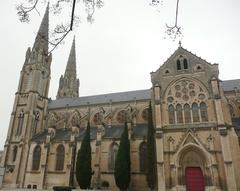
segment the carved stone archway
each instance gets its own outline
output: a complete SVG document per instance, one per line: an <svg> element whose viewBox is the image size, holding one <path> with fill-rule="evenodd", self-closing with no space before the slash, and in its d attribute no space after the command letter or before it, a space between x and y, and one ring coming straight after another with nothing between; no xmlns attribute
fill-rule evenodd
<svg viewBox="0 0 240 191"><path fill-rule="evenodd" d="M210 166L208 158L206 155L206 154L201 148L194 144L190 144L188 145L187 145L183 148L181 150L178 154L177 164L177 179L178 185L186 185L185 178L185 171L187 167L199 167L201 170L203 174L204 178L205 186L212 186L212 179L211 172L209 166Z"/></svg>

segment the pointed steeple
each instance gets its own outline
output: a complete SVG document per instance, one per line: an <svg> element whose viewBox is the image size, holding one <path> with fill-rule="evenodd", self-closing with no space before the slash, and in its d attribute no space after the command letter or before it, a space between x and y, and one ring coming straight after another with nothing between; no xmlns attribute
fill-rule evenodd
<svg viewBox="0 0 240 191"><path fill-rule="evenodd" d="M73 40L71 49L67 64L64 76L65 77L76 79L76 58L75 43L75 35Z"/></svg>
<svg viewBox="0 0 240 191"><path fill-rule="evenodd" d="M35 40L33 48L35 48L37 51L40 47L41 48L45 51L44 52L48 53L48 38L49 22L49 3L48 3L46 8L45 13L40 26L36 37Z"/></svg>
<svg viewBox="0 0 240 191"><path fill-rule="evenodd" d="M79 95L79 79L77 79L76 68L76 58L75 41L75 37L74 37L70 53L65 72L63 77L63 75L60 77L59 86L57 97L57 99L67 97L78 97Z"/></svg>

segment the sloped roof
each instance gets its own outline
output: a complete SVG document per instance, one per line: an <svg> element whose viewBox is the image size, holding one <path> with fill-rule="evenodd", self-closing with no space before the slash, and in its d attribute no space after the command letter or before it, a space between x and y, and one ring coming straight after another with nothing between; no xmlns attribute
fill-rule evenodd
<svg viewBox="0 0 240 191"><path fill-rule="evenodd" d="M240 118L232 118L232 122L233 126L239 130L240 130Z"/></svg>
<svg viewBox="0 0 240 191"><path fill-rule="evenodd" d="M49 101L48 109L57 108L62 108L67 106L68 105L69 107L74 106L82 106L91 104L91 105L108 103L113 102L127 102L137 100L148 100L150 99L150 95L151 93L149 89L145 89L147 90L140 90L124 92L114 93L98 95L81 97L77 98L64 98L56 100L53 100Z"/></svg>
<svg viewBox="0 0 240 191"><path fill-rule="evenodd" d="M144 90L140 90L124 92L106 94L90 96L81 97L77 98L64 98L56 100L50 100L49 103L48 108L51 109L63 108L67 106L71 107L78 106L82 106L100 104L104 104L112 102L127 102L137 100L150 100L151 96L151 91L150 89L146 89ZM223 90L226 91L231 91L235 89L235 88L240 89L240 79L237 79L233 80L228 80L222 81Z"/></svg>
<svg viewBox="0 0 240 191"><path fill-rule="evenodd" d="M230 80L222 81L222 84L224 91L231 91L235 89L236 89L240 90L240 79L233 79L235 80Z"/></svg>
<svg viewBox="0 0 240 191"><path fill-rule="evenodd" d="M103 138L120 138L122 133L124 129L124 125L120 126L121 125L117 126L105 127L105 132ZM67 128L62 128L60 129L56 129L56 133L52 141L69 141L70 139L71 133L71 129ZM147 136L147 124L137 124L137 125L133 127L133 135L136 137L142 137ZM32 141L40 142L44 142L46 140L47 132L46 130L36 135L32 138ZM91 127L90 132L90 134L91 140L95 140L97 135L97 127ZM77 138L78 141L81 141L83 138L85 130L85 128L80 128L79 131Z"/></svg>

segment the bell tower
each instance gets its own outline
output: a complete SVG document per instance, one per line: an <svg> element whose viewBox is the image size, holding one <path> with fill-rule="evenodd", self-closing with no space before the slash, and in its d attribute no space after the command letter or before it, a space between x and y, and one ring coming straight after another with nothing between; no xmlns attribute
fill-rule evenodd
<svg viewBox="0 0 240 191"><path fill-rule="evenodd" d="M7 137L4 148L4 154L1 166L5 169L3 180L3 186L11 188L23 188L29 148L29 142L31 138L44 129L46 120L48 99L48 94L50 79L50 67L52 58L50 53L48 55L48 38L49 16L49 5L48 5L36 37L33 47L27 49L26 54L25 61L20 74L20 78L18 88L16 93L12 112L9 125Z"/></svg>

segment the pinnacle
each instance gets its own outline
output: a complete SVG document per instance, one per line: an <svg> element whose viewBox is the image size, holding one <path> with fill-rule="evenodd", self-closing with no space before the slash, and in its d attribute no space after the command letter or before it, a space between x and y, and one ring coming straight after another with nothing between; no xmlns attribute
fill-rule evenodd
<svg viewBox="0 0 240 191"><path fill-rule="evenodd" d="M59 87L57 95L57 99L67 97L78 97L79 95L79 79L77 79L76 72L76 58L75 41L75 37L74 37L67 64L64 76L61 76L59 84Z"/></svg>
<svg viewBox="0 0 240 191"><path fill-rule="evenodd" d="M40 45L41 44L42 44L42 48L47 52L48 52L48 38L49 22L49 3L48 3L46 8L45 13L40 26L35 40L34 47L34 48L38 49Z"/></svg>
<svg viewBox="0 0 240 191"><path fill-rule="evenodd" d="M75 35L73 40L71 49L67 64L65 72L65 75L63 76L70 76L74 78L75 80L76 78L76 57L75 42Z"/></svg>

